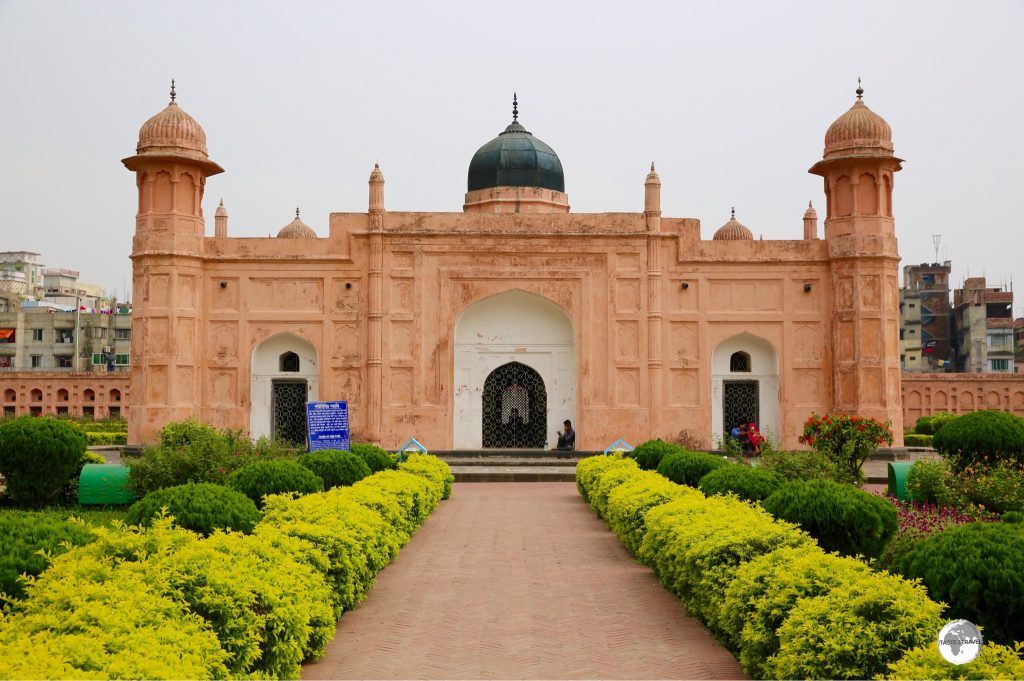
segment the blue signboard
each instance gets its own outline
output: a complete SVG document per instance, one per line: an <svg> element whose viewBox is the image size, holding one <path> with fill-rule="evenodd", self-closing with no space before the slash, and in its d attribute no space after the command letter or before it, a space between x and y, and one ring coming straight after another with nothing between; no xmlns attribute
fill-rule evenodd
<svg viewBox="0 0 1024 681"><path fill-rule="evenodd" d="M308 448L310 452L321 450L350 450L348 409L346 401L327 401L323 402L307 402L306 407L308 438Z"/></svg>

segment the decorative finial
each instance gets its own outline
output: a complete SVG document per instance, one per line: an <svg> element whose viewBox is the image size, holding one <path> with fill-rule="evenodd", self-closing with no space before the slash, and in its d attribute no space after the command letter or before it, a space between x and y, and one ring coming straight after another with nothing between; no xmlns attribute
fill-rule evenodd
<svg viewBox="0 0 1024 681"><path fill-rule="evenodd" d="M655 172L655 164L652 160L651 167L651 172Z"/></svg>
<svg viewBox="0 0 1024 681"><path fill-rule="evenodd" d="M513 122L517 122L518 117L517 98L517 94L518 93L514 92L513 105Z"/></svg>
<svg viewBox="0 0 1024 681"><path fill-rule="evenodd" d="M219 206L222 207L224 206L223 198L221 198L220 201Z"/></svg>
<svg viewBox="0 0 1024 681"><path fill-rule="evenodd" d="M176 98L175 81L176 80L172 79L170 93L171 103L174 103Z"/></svg>
<svg viewBox="0 0 1024 681"><path fill-rule="evenodd" d="M733 206L731 209L731 219L735 219L735 209Z"/></svg>
<svg viewBox="0 0 1024 681"><path fill-rule="evenodd" d="M858 87L856 91L857 99L861 101L864 91L861 85L861 79L862 78L858 77Z"/></svg>
<svg viewBox="0 0 1024 681"><path fill-rule="evenodd" d="M809 200L808 208L813 208L812 201L813 200Z"/></svg>
<svg viewBox="0 0 1024 681"><path fill-rule="evenodd" d="M298 205L296 208L295 216L296 220L298 220L300 216L300 211Z"/></svg>

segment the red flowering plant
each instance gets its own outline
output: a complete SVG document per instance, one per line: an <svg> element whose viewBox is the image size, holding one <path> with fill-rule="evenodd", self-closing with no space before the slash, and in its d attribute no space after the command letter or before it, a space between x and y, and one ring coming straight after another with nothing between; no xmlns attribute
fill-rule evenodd
<svg viewBox="0 0 1024 681"><path fill-rule="evenodd" d="M799 441L822 453L831 461L849 482L859 483L863 481L862 464L882 444L892 444L893 436L889 421L883 423L873 418L864 418L842 414L823 415L812 414L805 424Z"/></svg>

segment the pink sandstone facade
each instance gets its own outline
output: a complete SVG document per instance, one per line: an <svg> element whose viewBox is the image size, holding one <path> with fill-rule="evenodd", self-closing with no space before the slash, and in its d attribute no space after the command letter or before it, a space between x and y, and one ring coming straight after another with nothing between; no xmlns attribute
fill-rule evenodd
<svg viewBox="0 0 1024 681"><path fill-rule="evenodd" d="M946 373L932 374L903 374L904 421L910 428L920 417L942 412L959 414L982 410L998 410L1024 417L1024 375L1000 373L980 374L975 373L953 374Z"/></svg>
<svg viewBox="0 0 1024 681"><path fill-rule="evenodd" d="M19 372L4 372L1 376L3 416L50 415L90 416L96 419L115 417L128 418L127 405L130 396L129 375L125 373L23 371Z"/></svg>
<svg viewBox="0 0 1024 681"><path fill-rule="evenodd" d="M709 240L696 219L662 216L659 178L652 165L644 183L642 211L598 214L571 213L557 156L516 120L474 156L461 213L387 212L382 172L372 169L367 211L330 214L328 235L321 237L297 217L274 238L231 238L223 205L216 212L214 236L207 236L201 204L208 178L223 171L207 154L205 132L174 100L141 127L137 153L123 162L136 176L139 197L133 246L134 294L129 443L150 442L165 422L194 415L216 425L282 435L298 400L348 400L354 436L394 448L413 436L433 449L552 445L563 418L574 421L579 449L602 449L619 437L634 442L688 431L710 443L738 419L752 418L792 449L810 412L842 411L891 421L900 445L902 429L898 334L897 249L892 212L893 174L900 169L888 124L864 105L859 88L854 105L828 128L823 157L809 171L823 177L826 200L824 238L819 238L816 213L810 207L790 240L757 240L734 216Z"/></svg>

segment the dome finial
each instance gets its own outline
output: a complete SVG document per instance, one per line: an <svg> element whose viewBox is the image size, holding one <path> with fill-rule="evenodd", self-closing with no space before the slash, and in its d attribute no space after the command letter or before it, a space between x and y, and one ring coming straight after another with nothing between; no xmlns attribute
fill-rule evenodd
<svg viewBox="0 0 1024 681"><path fill-rule="evenodd" d="M812 200L809 200L808 208L813 208Z"/></svg>
<svg viewBox="0 0 1024 681"><path fill-rule="evenodd" d="M518 111L517 94L518 93L514 92L513 105L513 122L517 122L518 116Z"/></svg>
<svg viewBox="0 0 1024 681"><path fill-rule="evenodd" d="M651 172L655 172L655 164L652 160L651 167Z"/></svg>
<svg viewBox="0 0 1024 681"><path fill-rule="evenodd" d="M735 219L735 207L732 207L731 210L731 219Z"/></svg>
<svg viewBox="0 0 1024 681"><path fill-rule="evenodd" d="M171 88L170 93L171 103L174 103L176 98L175 81L172 77Z"/></svg>
<svg viewBox="0 0 1024 681"><path fill-rule="evenodd" d="M858 77L858 87L856 91L857 99L861 101L864 91L861 85L861 79L862 78Z"/></svg>
<svg viewBox="0 0 1024 681"><path fill-rule="evenodd" d="M221 198L219 204L220 207L223 207L224 203L223 198Z"/></svg>
<svg viewBox="0 0 1024 681"><path fill-rule="evenodd" d="M300 216L300 210L298 206L296 207L295 216L297 220L298 220Z"/></svg>

